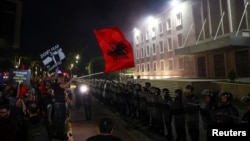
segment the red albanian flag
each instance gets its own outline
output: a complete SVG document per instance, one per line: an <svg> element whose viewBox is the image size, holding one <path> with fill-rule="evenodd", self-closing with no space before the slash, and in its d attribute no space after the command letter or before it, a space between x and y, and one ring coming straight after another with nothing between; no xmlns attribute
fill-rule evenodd
<svg viewBox="0 0 250 141"><path fill-rule="evenodd" d="M124 69L131 68L135 66L134 61L133 51L131 45L126 39L121 31L118 27L113 27L115 28L107 28L99 30L94 30L94 31L100 47L102 51L105 62L105 73L111 72Z"/></svg>

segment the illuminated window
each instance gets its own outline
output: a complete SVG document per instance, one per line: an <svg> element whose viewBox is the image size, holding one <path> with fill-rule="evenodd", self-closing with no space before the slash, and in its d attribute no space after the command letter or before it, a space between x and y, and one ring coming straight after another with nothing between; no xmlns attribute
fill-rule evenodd
<svg viewBox="0 0 250 141"><path fill-rule="evenodd" d="M160 41L159 44L160 53L164 53L164 42L162 41Z"/></svg>
<svg viewBox="0 0 250 141"><path fill-rule="evenodd" d="M178 42L178 46L179 48L183 47L183 38L182 34L178 34L177 37Z"/></svg>
<svg viewBox="0 0 250 141"><path fill-rule="evenodd" d="M144 50L145 49L141 48L141 58L144 58Z"/></svg>
<svg viewBox="0 0 250 141"><path fill-rule="evenodd" d="M160 70L163 71L165 70L165 61L164 60L160 60Z"/></svg>
<svg viewBox="0 0 250 141"><path fill-rule="evenodd" d="M167 30L171 30L171 19L169 17L166 22L166 28Z"/></svg>
<svg viewBox="0 0 250 141"><path fill-rule="evenodd" d="M171 37L170 37L168 38L167 39L168 51L172 51L173 49L173 42Z"/></svg>
<svg viewBox="0 0 250 141"><path fill-rule="evenodd" d="M139 49L136 49L136 59L139 59Z"/></svg>
<svg viewBox="0 0 250 141"><path fill-rule="evenodd" d="M184 68L184 57L180 58L179 59L179 69L183 70Z"/></svg>
<svg viewBox="0 0 250 141"><path fill-rule="evenodd" d="M169 59L168 63L169 61L169 70L173 70L174 66L173 61L173 59Z"/></svg>
<svg viewBox="0 0 250 141"><path fill-rule="evenodd" d="M147 65L147 72L150 72L150 62L148 62Z"/></svg>
<svg viewBox="0 0 250 141"><path fill-rule="evenodd" d="M139 35L136 36L135 44L139 44L140 40Z"/></svg>
<svg viewBox="0 0 250 141"><path fill-rule="evenodd" d="M149 34L148 29L145 34L145 39L148 40L149 38Z"/></svg>
<svg viewBox="0 0 250 141"><path fill-rule="evenodd" d="M147 57L150 56L150 48L148 44L146 47L146 55Z"/></svg>
<svg viewBox="0 0 250 141"><path fill-rule="evenodd" d="M156 46L154 42L152 45L152 54L155 55L156 55Z"/></svg>
<svg viewBox="0 0 250 141"><path fill-rule="evenodd" d="M182 13L180 12L176 14L176 25L177 27L182 25Z"/></svg>
<svg viewBox="0 0 250 141"><path fill-rule="evenodd" d="M138 64L136 68L138 73L140 70L140 65Z"/></svg>
<svg viewBox="0 0 250 141"><path fill-rule="evenodd" d="M153 63L153 71L157 71L157 62L155 60Z"/></svg>
<svg viewBox="0 0 250 141"><path fill-rule="evenodd" d="M163 23L159 23L159 34L162 34L163 32Z"/></svg>
<svg viewBox="0 0 250 141"><path fill-rule="evenodd" d="M141 64L141 72L144 72L144 64L145 63Z"/></svg>
<svg viewBox="0 0 250 141"><path fill-rule="evenodd" d="M152 38L155 38L156 36L156 30L154 26L152 29Z"/></svg>
<svg viewBox="0 0 250 141"><path fill-rule="evenodd" d="M140 41L143 42L143 34L141 33L140 37Z"/></svg>

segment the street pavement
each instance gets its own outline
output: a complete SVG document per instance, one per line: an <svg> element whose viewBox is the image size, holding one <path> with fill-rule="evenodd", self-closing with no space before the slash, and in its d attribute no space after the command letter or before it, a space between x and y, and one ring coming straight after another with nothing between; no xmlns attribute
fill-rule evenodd
<svg viewBox="0 0 250 141"><path fill-rule="evenodd" d="M101 119L105 117L108 117L112 119L114 123L114 128L113 135L120 137L124 141L151 141L152 139L146 136L142 133L141 132L130 127L129 123L126 122L114 113L109 110L101 103L94 98L92 100L92 120L87 121L85 118L84 110L83 108L79 109L79 110L73 107L70 111L70 116L69 120L70 120L69 124L70 128L69 134L73 134L70 137L70 141L84 141L89 137L98 134L98 124Z"/></svg>

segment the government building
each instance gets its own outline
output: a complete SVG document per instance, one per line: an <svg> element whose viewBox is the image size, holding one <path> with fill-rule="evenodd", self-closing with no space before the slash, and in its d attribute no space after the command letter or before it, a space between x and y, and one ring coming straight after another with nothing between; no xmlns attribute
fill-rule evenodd
<svg viewBox="0 0 250 141"><path fill-rule="evenodd" d="M250 77L250 0L180 0L178 1L171 1L163 5L163 10L145 20L139 19L133 32L133 47L135 63L134 78L147 79L183 78L227 78L228 73L232 70L236 72L238 77Z"/></svg>

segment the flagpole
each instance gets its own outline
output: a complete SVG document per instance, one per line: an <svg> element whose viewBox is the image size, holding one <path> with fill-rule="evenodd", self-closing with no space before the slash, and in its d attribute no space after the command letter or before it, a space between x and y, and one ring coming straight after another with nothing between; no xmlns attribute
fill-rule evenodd
<svg viewBox="0 0 250 141"><path fill-rule="evenodd" d="M99 73L95 73L91 74L78 77L79 79L82 78L83 78L95 75L103 74L105 72L97 72Z"/></svg>

